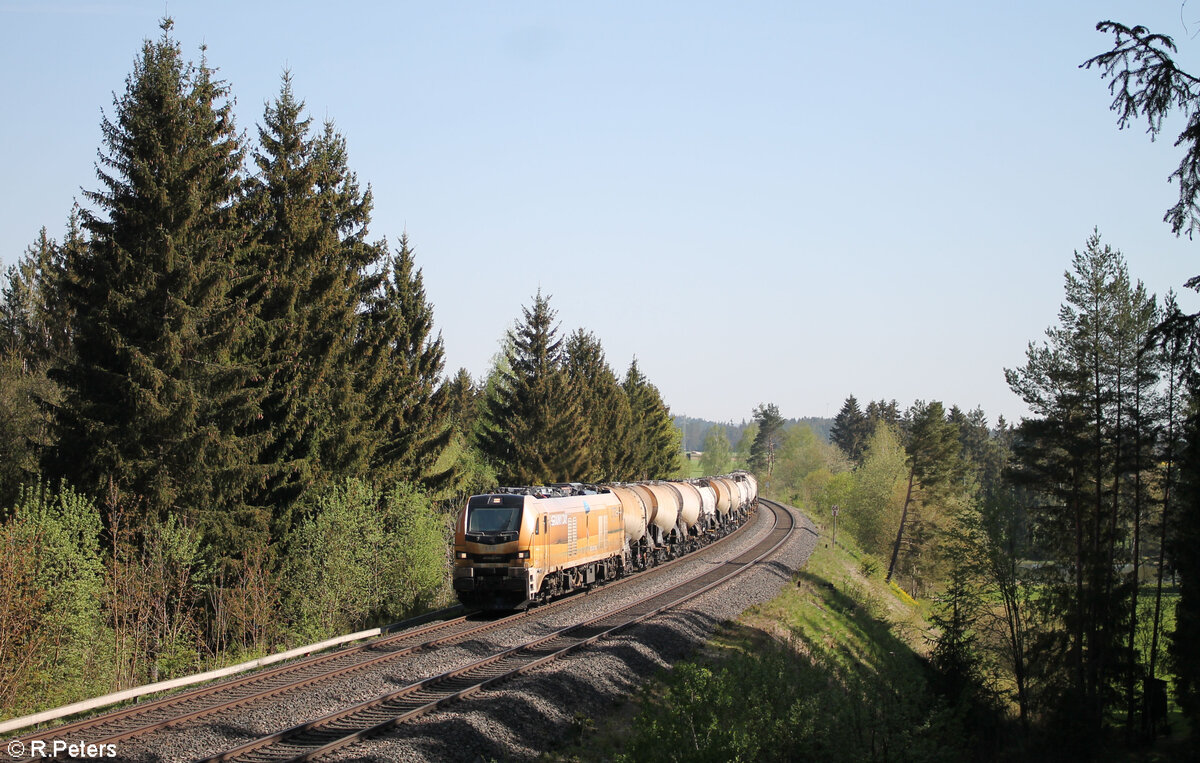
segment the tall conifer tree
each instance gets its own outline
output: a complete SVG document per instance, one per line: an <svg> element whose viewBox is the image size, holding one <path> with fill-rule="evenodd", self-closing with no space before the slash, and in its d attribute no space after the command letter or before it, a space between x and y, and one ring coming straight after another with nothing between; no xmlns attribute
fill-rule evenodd
<svg viewBox="0 0 1200 763"><path fill-rule="evenodd" d="M315 147L309 132L310 120L302 117L303 103L294 98L289 75L285 74L279 97L266 107L254 161L258 171L250 182L245 207L255 229L248 265L261 277L250 284L248 298L257 305L255 329L245 354L258 357L263 367L263 415L253 426L264 442L259 457L264 472L256 493L256 501L279 512L315 481L321 470L318 455L318 408L314 383L328 364L329 345L311 339L316 318L308 314L313 305L315 271L330 253L320 248L328 240L319 232L322 224L316 194Z"/></svg>
<svg viewBox="0 0 1200 763"><path fill-rule="evenodd" d="M457 432L468 436L473 433L478 414L480 391L466 368L460 368L457 373L443 384L443 394L447 400L448 414L453 427Z"/></svg>
<svg viewBox="0 0 1200 763"><path fill-rule="evenodd" d="M1151 316L1144 290L1131 286L1122 255L1101 243L1098 233L1091 235L1083 252L1077 252L1066 278L1066 301L1060 309L1059 325L1048 330L1049 343L1029 347L1026 366L1006 373L1010 386L1027 402L1035 416L1022 422L1014 453L1018 481L1036 492L1042 501L1030 509L1036 540L1071 577L1051 580L1045 598L1068 628L1063 648L1050 654L1066 680L1057 689L1063 693L1051 701L1073 707L1070 730L1081 743L1095 740L1118 696L1121 676L1134 669L1126 644L1134 590L1133 581L1120 579L1115 572L1129 560L1138 493L1132 467L1144 449L1129 426L1137 420L1137 388L1145 388L1138 365L1137 337L1147 335L1137 324Z"/></svg>
<svg viewBox="0 0 1200 763"><path fill-rule="evenodd" d="M386 271L379 289L370 299L363 317L360 364L366 371L361 379L366 391L367 410L373 415L371 473L377 478L397 478L438 491L453 478L452 470L435 471L435 463L449 443L452 433L446 392L439 387L444 366L442 337L433 335L433 311L425 296L421 271L414 264L413 254L405 234Z"/></svg>
<svg viewBox="0 0 1200 763"><path fill-rule="evenodd" d="M371 191L362 191L348 165L345 141L328 122L314 135L302 101L295 97L290 75L285 73L279 95L265 109L255 160L257 171L247 195L246 215L255 225L250 270L258 276L246 293L257 309L256 329L246 355L262 363L263 417L254 423L254 432L263 439L256 501L273 509L282 531L289 522L290 507L302 492L318 483L367 474L371 467L371 454L378 441L373 430L382 412L366 403L378 371L366 366L386 361L365 345L377 339L366 334L363 314L369 301L378 302L382 279L379 266L387 258L385 246L366 241L371 209Z"/></svg>
<svg viewBox="0 0 1200 763"><path fill-rule="evenodd" d="M167 19L159 41L147 41L110 119L103 120L104 147L98 169L101 190L86 194L96 208L82 213L91 244L74 265L79 287L72 292L76 357L59 375L67 396L59 411L63 432L58 449L58 467L95 493L112 484L137 499L149 514L161 516L172 510L227 509L241 503L256 454L237 430L258 413L247 384L255 369L236 362L234 353L247 321L240 304L234 299L245 232L234 213L241 190L243 149L233 121L227 88L203 61L198 66L184 63Z"/></svg>
<svg viewBox="0 0 1200 763"><path fill-rule="evenodd" d="M315 483L366 473L370 440L365 437L367 410L364 391L356 383L359 306L378 279L364 279L363 272L381 256L378 247L365 242L370 209L370 192L362 193L346 164L345 143L328 123L320 136L314 136L302 102L294 96L290 75L285 74L278 97L266 107L255 159L258 172L251 182L245 208L255 227L250 267L260 278L251 284L248 297L257 307L256 330L247 354L263 363L264 415L254 426L264 441L260 462L264 474L257 497L283 518L297 495Z"/></svg>
<svg viewBox="0 0 1200 763"><path fill-rule="evenodd" d="M857 462L861 459L873 429L873 425L862 411L855 396L849 395L835 419L830 431L830 438L832 442L843 450L849 458Z"/></svg>
<svg viewBox="0 0 1200 763"><path fill-rule="evenodd" d="M668 478L676 475L679 469L682 433L674 424L669 408L663 401L658 389L643 375L634 357L622 383L623 389L628 397L632 415L632 451L635 455L632 477L639 480Z"/></svg>
<svg viewBox="0 0 1200 763"><path fill-rule="evenodd" d="M572 396L579 402L587 427L586 446L591 458L586 478L592 481L620 481L628 479L632 473L630 438L632 415L628 398L607 362L599 339L593 333L578 329L566 340L565 367Z"/></svg>
<svg viewBox="0 0 1200 763"><path fill-rule="evenodd" d="M317 382L319 386L320 457L324 472L335 477L367 475L369 469L373 437L372 418L366 404L367 390L362 378L371 374L361 366L365 359L359 339L361 330L360 311L381 284L387 256L386 244L367 241L373 199L370 189L361 190L356 175L349 168L346 141L328 121L315 144L316 183L321 229L322 247L331 253L331 259L324 262L313 282L312 317L318 329L312 334L320 353L329 359Z"/></svg>
<svg viewBox="0 0 1200 763"><path fill-rule="evenodd" d="M586 428L578 403L570 394L566 375L562 367L562 339L558 337L554 311L549 307L549 298L538 291L532 308L523 308L524 321L509 332L504 361L497 370L495 382L485 403L480 429L477 435L480 448L495 466L501 482L511 484L542 484L579 480L585 475L587 459L584 436Z"/></svg>

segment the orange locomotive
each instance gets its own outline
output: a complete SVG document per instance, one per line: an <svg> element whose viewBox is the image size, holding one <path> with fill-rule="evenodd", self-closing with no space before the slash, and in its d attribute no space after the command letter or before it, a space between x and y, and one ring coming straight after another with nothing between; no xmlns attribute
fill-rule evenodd
<svg viewBox="0 0 1200 763"><path fill-rule="evenodd" d="M757 501L757 483L752 474L738 471L732 475L681 482L660 481L599 486L573 484L541 488L508 488L500 492L470 497L457 522L455 540L454 590L464 605L489 609L516 609L657 564L691 550L737 526Z"/></svg>

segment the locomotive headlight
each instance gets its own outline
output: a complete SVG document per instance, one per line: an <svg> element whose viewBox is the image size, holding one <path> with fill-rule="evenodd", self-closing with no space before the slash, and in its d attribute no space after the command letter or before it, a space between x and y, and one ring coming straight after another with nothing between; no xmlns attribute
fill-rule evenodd
<svg viewBox="0 0 1200 763"><path fill-rule="evenodd" d="M456 557L461 560L468 559L469 556L467 552L456 552Z"/></svg>
<svg viewBox="0 0 1200 763"><path fill-rule="evenodd" d="M530 558L530 550L522 550L517 552L516 557L518 559L526 559Z"/></svg>

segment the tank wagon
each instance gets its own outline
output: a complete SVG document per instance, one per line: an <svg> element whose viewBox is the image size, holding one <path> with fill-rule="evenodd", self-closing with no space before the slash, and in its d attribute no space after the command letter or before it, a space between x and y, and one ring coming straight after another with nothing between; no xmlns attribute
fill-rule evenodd
<svg viewBox="0 0 1200 763"><path fill-rule="evenodd" d="M503 610L519 609L651 567L693 550L737 527L757 505L757 482L752 474L742 471L728 475L683 481L654 481L597 485L575 483L542 487L503 488L494 493L471 496L458 517L455 530L453 587L464 606Z"/></svg>

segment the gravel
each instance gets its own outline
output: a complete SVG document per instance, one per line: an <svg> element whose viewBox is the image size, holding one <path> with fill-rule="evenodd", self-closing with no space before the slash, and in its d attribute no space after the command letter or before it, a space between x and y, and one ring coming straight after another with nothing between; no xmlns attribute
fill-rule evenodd
<svg viewBox="0 0 1200 763"><path fill-rule="evenodd" d="M327 759L349 761L460 761L529 760L560 744L578 728L579 719L598 717L610 711L647 679L691 654L724 621L735 619L748 607L773 598L815 548L816 530L806 518L797 514L797 532L772 557L740 577L674 610L493 690L481 692L443 712L409 723L395 732L344 750ZM409 683L469 663L485 655L620 606L642 595L646 588L661 589L748 549L769 530L769 512L760 511L745 532L720 550L702 550L639 585L606 586L573 598L572 605L547 610L544 617L529 618L507 628L494 629L476 640L440 648L242 709L223 713L117 745L119 758L136 761L190 761L235 747L254 738L318 718L336 710L394 691Z"/></svg>
<svg viewBox="0 0 1200 763"><path fill-rule="evenodd" d="M341 761L451 761L532 760L576 734L581 720L609 714L653 675L692 655L722 622L735 619L749 606L773 599L815 548L817 533L809 519L797 514L797 532L772 557L735 581L691 601L687 605L632 628L593 647L556 662L534 674L511 681L498 690L483 692L449 711L428 716L386 736L367 741L327 759Z"/></svg>

